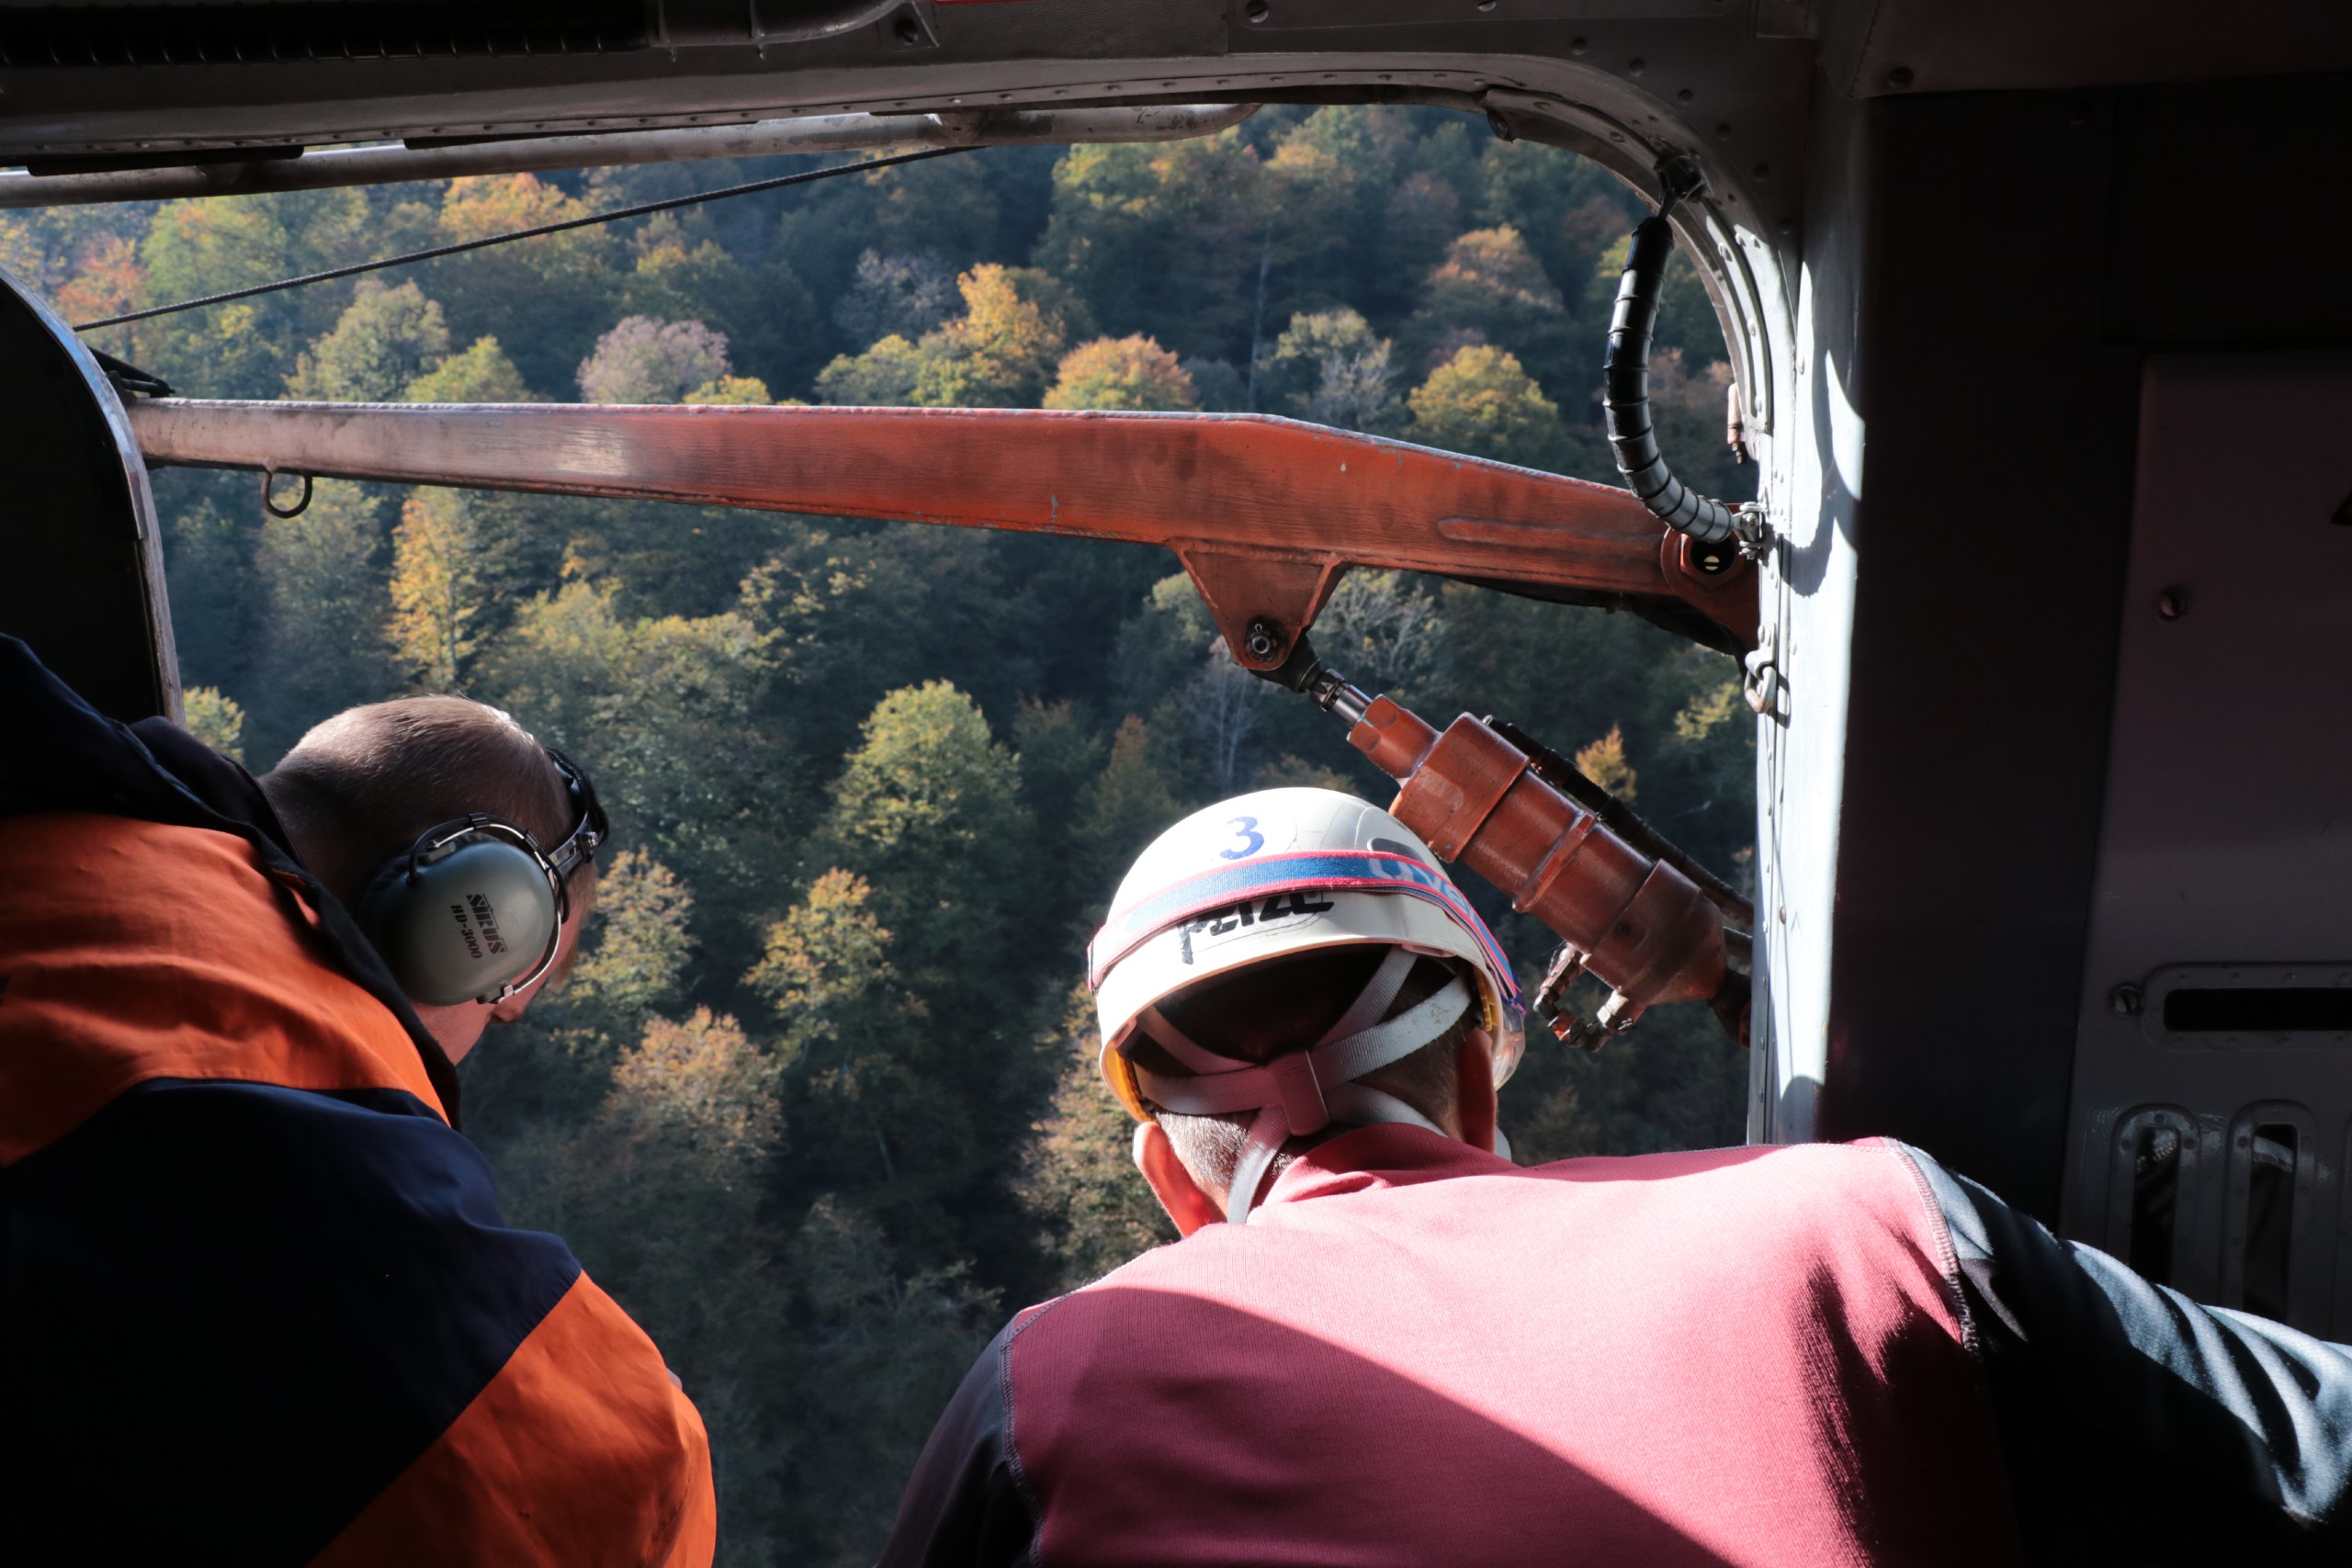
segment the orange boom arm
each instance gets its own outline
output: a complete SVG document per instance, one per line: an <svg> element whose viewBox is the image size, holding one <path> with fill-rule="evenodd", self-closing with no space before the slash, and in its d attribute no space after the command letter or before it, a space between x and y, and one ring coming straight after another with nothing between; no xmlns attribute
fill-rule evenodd
<svg viewBox="0 0 2352 1568"><path fill-rule="evenodd" d="M1175 552L1194 581L1239 661L1255 670L1279 666L1349 566L1428 571L1564 598L1623 604L1719 648L1750 647L1757 617L1754 568L1729 550L1694 545L1666 528L1624 490L1274 417L1003 410L550 405L381 405L160 400L133 402L130 421L147 461L409 483L617 497L1050 533L1159 545Z"/></svg>

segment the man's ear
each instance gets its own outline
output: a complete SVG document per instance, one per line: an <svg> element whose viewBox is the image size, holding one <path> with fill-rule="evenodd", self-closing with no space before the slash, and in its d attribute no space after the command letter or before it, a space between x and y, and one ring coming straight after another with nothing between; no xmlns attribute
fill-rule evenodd
<svg viewBox="0 0 2352 1568"><path fill-rule="evenodd" d="M1493 1150L1498 1105L1492 1061L1493 1041L1487 1030L1474 1028L1466 1032L1457 1050L1457 1112L1464 1142L1482 1151Z"/></svg>
<svg viewBox="0 0 2352 1568"><path fill-rule="evenodd" d="M1133 1142L1133 1158L1137 1168L1182 1235L1188 1236L1205 1225L1222 1223L1226 1217L1223 1209L1202 1189L1180 1160L1164 1128L1153 1122L1137 1126Z"/></svg>

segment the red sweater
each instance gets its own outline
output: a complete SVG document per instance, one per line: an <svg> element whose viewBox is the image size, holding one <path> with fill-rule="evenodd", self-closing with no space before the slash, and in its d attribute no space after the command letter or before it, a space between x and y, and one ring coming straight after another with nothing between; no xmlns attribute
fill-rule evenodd
<svg viewBox="0 0 2352 1568"><path fill-rule="evenodd" d="M980 1359L918 1461L884 1564L1913 1564L2173 1560L2233 1545L2269 1562L2344 1562L2352 1461L2352 1356L2274 1323L2200 1307L2050 1233L1913 1150L1878 1142L1583 1159L1525 1169L1423 1130L1385 1125L1346 1133L1297 1159L1245 1225L1214 1225L1016 1319Z"/></svg>
<svg viewBox="0 0 2352 1568"><path fill-rule="evenodd" d="M1951 1245L1918 1173L1892 1147L1822 1145L1573 1161L1528 1170L1419 1129L1385 1125L1345 1134L1295 1161L1247 1226L1213 1226L1016 1320L1001 1354L1008 1425L1046 1563L1478 1564L1995 1562L2016 1558L2000 1461L1963 1329Z"/></svg>

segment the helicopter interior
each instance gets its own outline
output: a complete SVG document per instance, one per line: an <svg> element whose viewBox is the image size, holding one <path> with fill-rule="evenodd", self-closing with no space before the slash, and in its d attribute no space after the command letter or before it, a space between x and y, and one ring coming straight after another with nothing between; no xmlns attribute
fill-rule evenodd
<svg viewBox="0 0 2352 1568"><path fill-rule="evenodd" d="M714 154L710 147L878 147L1197 133L1251 103L1396 102L1472 110L1498 136L1563 145L1606 166L1671 217L1723 324L1758 488L1761 518L1753 625L1730 611L1759 733L1751 1140L1898 1136L2192 1295L2352 1339L2352 692L2340 678L2352 616L2352 313L2334 225L2352 205L2341 105L2352 81L2352 14L2309 0L1953 6L1910 0L606 0L561 10L490 0L10 6L1 15L0 199L16 206ZM0 620L116 716L175 712L178 688L147 463L231 460L294 473L379 473L382 458L249 443L236 456L165 447L168 403L132 400L54 316L16 288L0 299L0 433L16 482ZM1274 570L1227 579L1246 627L1261 592L1303 592Z"/></svg>

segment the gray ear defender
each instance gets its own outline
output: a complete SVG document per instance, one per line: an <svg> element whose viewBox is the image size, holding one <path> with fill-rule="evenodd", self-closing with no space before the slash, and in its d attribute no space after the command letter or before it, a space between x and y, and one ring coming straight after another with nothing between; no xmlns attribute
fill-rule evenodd
<svg viewBox="0 0 2352 1568"><path fill-rule="evenodd" d="M435 1005L501 1001L529 984L552 966L567 910L560 874L554 863L526 829L478 814L432 829L378 876L361 900L359 921L405 994L414 1001Z"/></svg>

